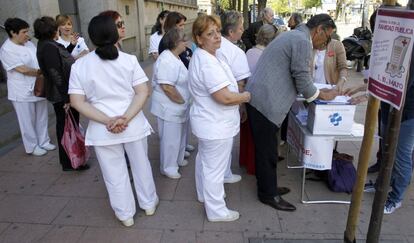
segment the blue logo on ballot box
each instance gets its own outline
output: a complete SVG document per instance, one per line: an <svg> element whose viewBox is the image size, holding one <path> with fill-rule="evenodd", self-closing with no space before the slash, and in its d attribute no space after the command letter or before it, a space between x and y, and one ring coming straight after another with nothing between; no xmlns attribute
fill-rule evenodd
<svg viewBox="0 0 414 243"><path fill-rule="evenodd" d="M329 116L330 123L334 125L334 126L338 126L342 120L342 116L338 113L336 112Z"/></svg>

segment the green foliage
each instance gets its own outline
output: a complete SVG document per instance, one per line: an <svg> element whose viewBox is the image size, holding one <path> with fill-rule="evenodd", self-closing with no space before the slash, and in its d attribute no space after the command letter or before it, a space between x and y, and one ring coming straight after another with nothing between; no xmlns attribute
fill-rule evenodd
<svg viewBox="0 0 414 243"><path fill-rule="evenodd" d="M287 13L292 12L292 10L289 5L289 0L271 0L268 2L268 6L270 6L277 14L282 15L283 15Z"/></svg>
<svg viewBox="0 0 414 243"><path fill-rule="evenodd" d="M227 10L229 10L231 7L231 0L218 0L218 2L222 9Z"/></svg>
<svg viewBox="0 0 414 243"><path fill-rule="evenodd" d="M305 8L308 9L309 9L313 7L318 7L322 6L322 1L320 0L304 0L303 3Z"/></svg>

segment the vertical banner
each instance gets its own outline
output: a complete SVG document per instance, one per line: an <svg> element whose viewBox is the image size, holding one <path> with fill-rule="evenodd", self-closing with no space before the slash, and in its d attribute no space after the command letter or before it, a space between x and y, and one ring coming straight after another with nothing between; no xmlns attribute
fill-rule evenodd
<svg viewBox="0 0 414 243"><path fill-rule="evenodd" d="M376 20L374 37L371 50L370 65L370 74L368 86L368 90L370 94L400 110L402 104L405 87L405 83L409 70L414 38L413 34L414 22L414 11L394 9L379 9L377 15Z"/></svg>

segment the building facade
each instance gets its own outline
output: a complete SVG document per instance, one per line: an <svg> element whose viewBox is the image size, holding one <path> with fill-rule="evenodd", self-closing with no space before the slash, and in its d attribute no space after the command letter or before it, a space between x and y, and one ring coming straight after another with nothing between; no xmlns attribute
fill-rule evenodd
<svg viewBox="0 0 414 243"><path fill-rule="evenodd" d="M190 31L193 22L197 16L198 7L197 0L2 0L0 10L0 25L9 17L16 17L26 20L31 26L36 18L47 15L53 17L59 14L67 14L71 16L74 22L75 31L79 32L86 40L91 48L92 46L87 35L87 27L91 18L101 12L109 9L118 11L121 15L126 24L126 38L122 40L123 49L127 52L135 55L141 60L148 58L149 37L151 33L151 28L155 22L158 15L162 10L178 11L185 15L187 19L186 31ZM0 38L5 39L4 32Z"/></svg>

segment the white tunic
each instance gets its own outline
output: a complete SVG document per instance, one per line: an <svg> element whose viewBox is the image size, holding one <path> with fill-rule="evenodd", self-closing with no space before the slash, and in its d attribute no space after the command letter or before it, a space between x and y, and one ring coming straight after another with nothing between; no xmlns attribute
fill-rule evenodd
<svg viewBox="0 0 414 243"><path fill-rule="evenodd" d="M89 49L86 44L84 38L80 37L79 37L77 41L77 43L75 47L71 53L72 56L75 57L79 56L81 53L82 52L85 50L89 51ZM66 41L59 36L57 42L63 45L64 45L65 48L70 45L70 42L68 41Z"/></svg>
<svg viewBox="0 0 414 243"><path fill-rule="evenodd" d="M239 131L240 116L239 115L238 105L226 106L215 101L211 94L225 87L226 87L232 92L238 92L237 82L233 76L229 66L225 63L201 48L197 48L194 53L189 66L189 87L193 100L190 110L190 120L193 133L199 138L212 140L215 139L224 139L234 137Z"/></svg>
<svg viewBox="0 0 414 243"><path fill-rule="evenodd" d="M166 50L161 53L154 65L154 73L152 83L154 89L152 96L151 113L160 118L167 121L181 123L185 122L188 118L188 111L190 96L188 88L188 71L180 59L173 54L170 50ZM162 84L168 84L174 86L182 96L186 104L178 104L170 100L160 86Z"/></svg>
<svg viewBox="0 0 414 243"><path fill-rule="evenodd" d="M72 65L69 83L69 94L78 94L85 95L88 102L96 108L111 117L123 115L129 106L135 94L133 87L149 81L139 64L135 56L120 52L118 58L114 60L102 60L93 51L77 61ZM126 130L121 133L117 134L112 133L107 130L104 124L91 120L90 121L87 129L85 141L86 145L100 146L131 142L138 140L147 136L151 133L151 127L141 110L130 122Z"/></svg>
<svg viewBox="0 0 414 243"><path fill-rule="evenodd" d="M12 101L25 102L34 102L45 99L34 96L33 91L36 77L25 75L13 69L23 65L30 68L39 69L39 67L36 55L36 47L32 42L28 41L24 45L20 45L16 44L9 39L7 39L2 46L0 50L0 59L2 63L4 68L7 72L7 77L8 99Z"/></svg>
<svg viewBox="0 0 414 243"><path fill-rule="evenodd" d="M161 40L163 36L164 35L159 35L158 32L156 32L150 36L150 44L148 53L150 54L153 53L158 53L158 48Z"/></svg>
<svg viewBox="0 0 414 243"><path fill-rule="evenodd" d="M216 55L218 58L228 64L235 79L238 81L245 79L251 76L251 74L248 63L246 55L243 50L225 38L223 36L221 39L221 47L217 50Z"/></svg>
<svg viewBox="0 0 414 243"><path fill-rule="evenodd" d="M324 70L324 62L326 51L327 50L316 50L314 62L315 64L315 69L313 73L314 77L314 83L318 83L327 84L327 83Z"/></svg>

